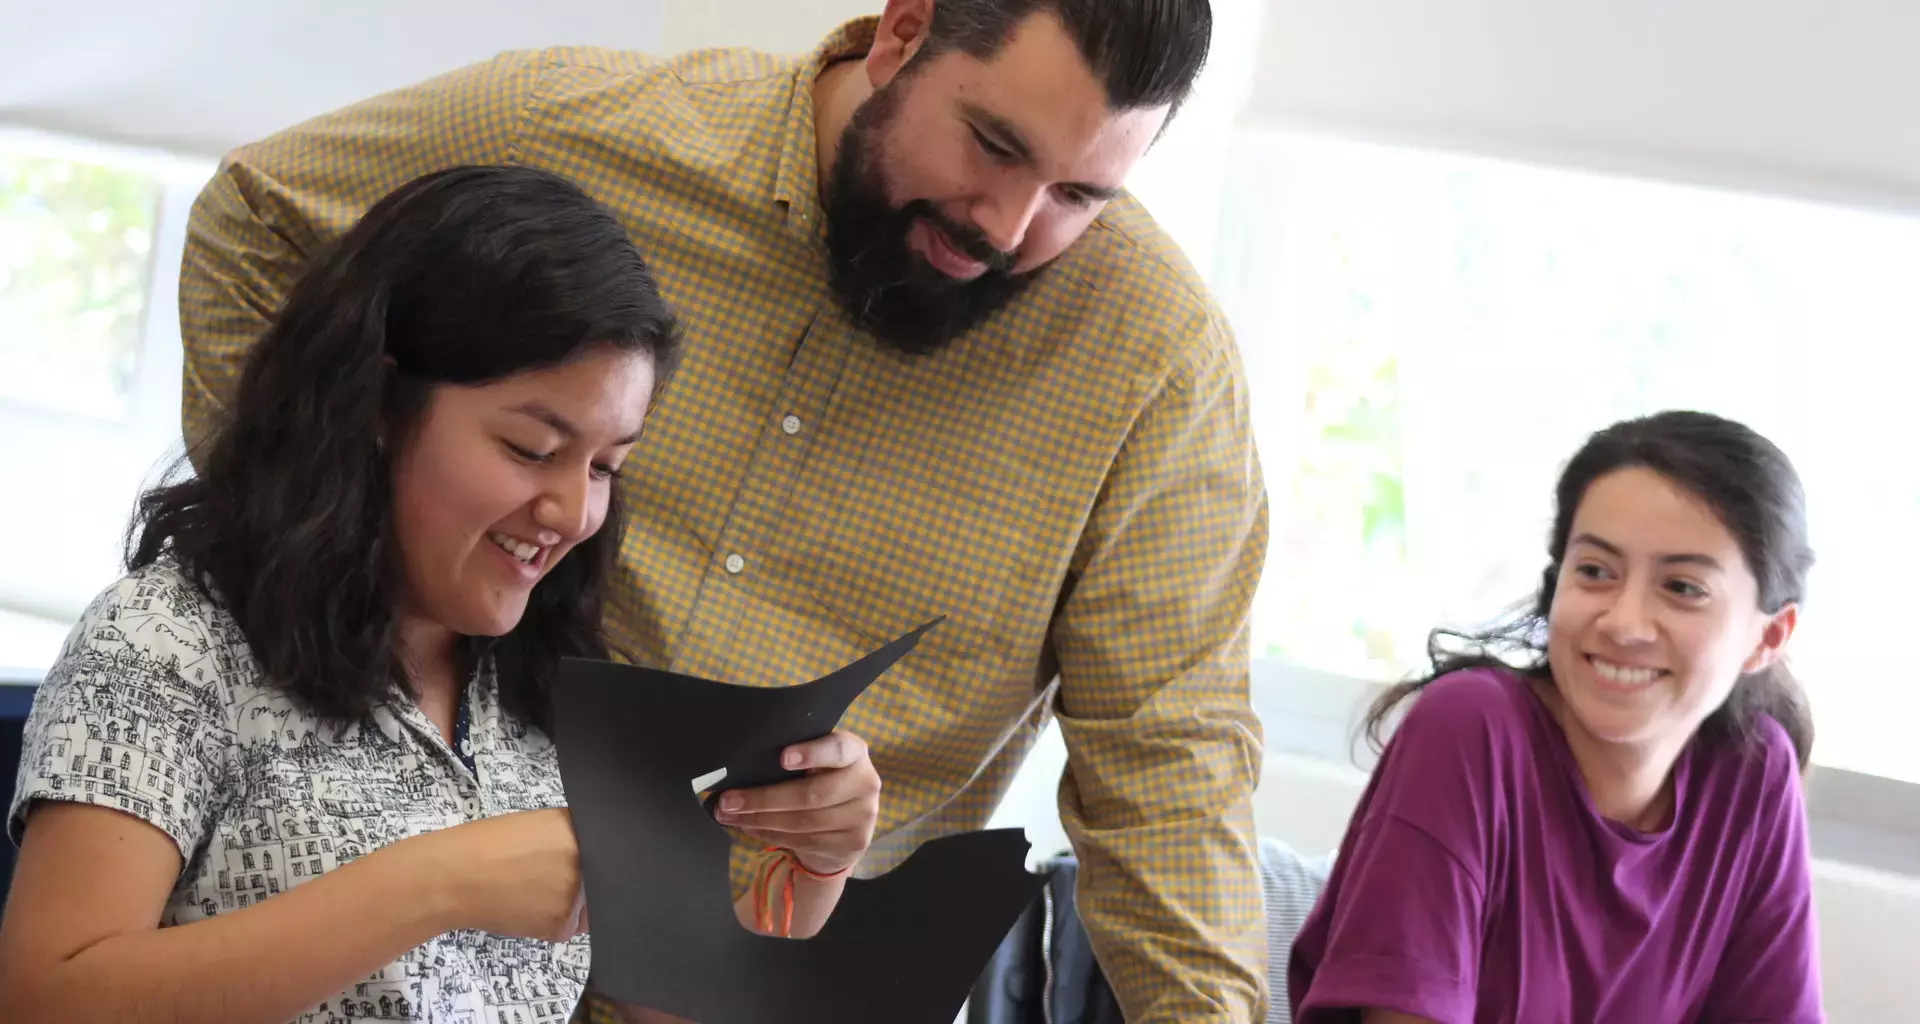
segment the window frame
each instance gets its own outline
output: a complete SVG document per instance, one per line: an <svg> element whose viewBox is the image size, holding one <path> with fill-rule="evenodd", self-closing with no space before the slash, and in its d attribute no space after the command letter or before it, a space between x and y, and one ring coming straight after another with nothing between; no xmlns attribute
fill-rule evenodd
<svg viewBox="0 0 1920 1024"><path fill-rule="evenodd" d="M1287 393L1305 387L1308 368L1286 358L1284 349L1261 340L1284 337L1287 328L1265 297L1271 260L1258 254L1263 247L1277 247L1286 221L1269 197L1288 186L1283 174L1278 181L1259 161L1259 148L1284 143L1288 136L1425 152L1434 148L1327 131L1244 128L1236 133L1224 163L1220 231L1210 277L1240 339L1250 390L1257 404L1269 389ZM1256 651L1251 666L1251 699L1265 726L1268 757L1302 759L1341 772L1369 773L1377 759L1358 731L1367 706L1391 686L1389 682L1327 671ZM1807 776L1807 802L1812 845L1816 858L1920 879L1920 783L1821 764L1818 744L1814 764ZM1262 450L1270 487L1285 481L1279 471L1293 462L1296 452ZM1542 169L1632 178L1605 169L1534 164ZM1469 159L1525 166L1530 162L1497 155L1459 152ZM1284 580L1287 574L1269 554L1268 578ZM1246 206L1257 203L1268 208L1251 215ZM1703 187L1725 192L1724 184L1708 182ZM1855 204L1858 208L1881 214L1889 210Z"/></svg>
<svg viewBox="0 0 1920 1024"><path fill-rule="evenodd" d="M1431 155L1441 159L1522 169L1532 166L1547 175L1619 180L1629 184L1643 181L1656 188L1671 189L1675 183L1622 176L1601 170L1530 164L1498 156L1443 151L1321 131L1244 130L1236 135L1226 166L1219 245L1213 275L1215 288L1242 341L1249 387L1256 406L1273 394L1285 399L1305 390L1311 368L1298 358L1289 358L1286 345L1262 344L1263 339L1283 339L1297 327L1270 302L1271 278L1287 251L1286 233L1292 223L1284 200L1272 198L1288 188L1292 173L1287 164L1273 160L1299 144L1321 140L1343 147L1349 145L1380 151L1402 150L1415 157ZM1298 455L1286 438L1275 451L1269 437L1261 450L1271 488L1284 489ZM1410 466L1402 483L1410 496L1420 492L1421 474ZM1268 580L1283 579L1289 574L1269 554ZM1779 200L1800 206L1806 202L1793 196L1752 195L1760 202ZM1258 618L1255 623L1256 658L1267 658ZM1837 212L1855 211L1884 216L1889 210L1860 207L1831 207ZM1544 502L1532 520L1544 532L1550 511ZM1431 589L1431 581L1412 577L1407 585L1414 590ZM1416 394L1408 399L1417 414L1429 398ZM1706 185L1718 202L1731 194L1725 189ZM1410 530L1431 532L1428 527L1410 522ZM1417 445L1404 453L1410 461L1419 453ZM1843 769L1819 765L1822 774ZM1848 770L1847 775L1880 776ZM1432 515L1421 515L1420 523L1429 523ZM1412 353L1414 361L1427 354Z"/></svg>
<svg viewBox="0 0 1920 1024"><path fill-rule="evenodd" d="M42 407L12 398L0 398L0 435L36 438L35 452L0 468L30 481L44 481L44 491L58 496L45 516L58 544L64 543L59 525L78 508L103 518L116 510L122 525L132 508L133 490L123 495L116 489L123 483L138 489L135 481L117 479L96 487L72 487L70 472L86 473L99 464L143 465L143 482L151 482L179 454L183 360L178 321L177 282L189 214L200 191L218 168L215 159L93 141L0 123L0 149L37 157L72 160L140 171L158 178L162 190L156 214L135 373L125 417L111 418ZM68 624L83 612L87 602L77 585L69 592L35 588L18 580L0 581L0 612ZM87 579L87 586L97 589L112 581ZM8 652L0 652L0 664L9 661ZM171 438L162 451L160 438Z"/></svg>

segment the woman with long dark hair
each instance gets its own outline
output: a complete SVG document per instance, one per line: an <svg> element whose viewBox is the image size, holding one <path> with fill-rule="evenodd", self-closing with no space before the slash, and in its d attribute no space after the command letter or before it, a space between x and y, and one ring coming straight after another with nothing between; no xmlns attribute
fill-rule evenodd
<svg viewBox="0 0 1920 1024"><path fill-rule="evenodd" d="M1566 1021L1810 1022L1823 1020L1801 778L1814 737L1806 699L1781 658L1795 628L1811 562L1801 485L1786 455L1748 427L1703 413L1671 412L1620 423L1594 434L1563 471L1541 590L1524 615L1486 633L1437 632L1430 646L1432 671L1385 694L1367 718L1376 745L1393 717L1400 719L1348 829L1327 888L1294 945L1288 981L1297 1021L1375 1024Z"/></svg>
<svg viewBox="0 0 1920 1024"><path fill-rule="evenodd" d="M250 353L226 423L197 457L198 475L144 494L129 534L129 573L92 603L36 697L8 825L22 852L0 937L0 1000L13 1020L337 1022L350 1019L566 1021L588 974L577 852L548 728L550 688L561 657L606 658L601 597L623 532L612 482L675 355L676 325L620 222L572 184L542 171L474 166L427 174L380 201L338 243L311 261L271 329ZM797 883L798 917L823 915L840 884ZM861 745L852 771L872 776Z"/></svg>

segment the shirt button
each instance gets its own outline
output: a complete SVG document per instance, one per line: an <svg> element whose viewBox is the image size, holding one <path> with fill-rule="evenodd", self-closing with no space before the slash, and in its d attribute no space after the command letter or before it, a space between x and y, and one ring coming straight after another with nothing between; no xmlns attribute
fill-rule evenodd
<svg viewBox="0 0 1920 1024"><path fill-rule="evenodd" d="M745 564L744 558L741 555L737 554L730 554L726 559L724 564L727 571L731 574L739 574L744 570Z"/></svg>
<svg viewBox="0 0 1920 1024"><path fill-rule="evenodd" d="M783 431L789 435L794 435L800 432L802 426L802 422L797 416L789 414L782 419L781 426Z"/></svg>

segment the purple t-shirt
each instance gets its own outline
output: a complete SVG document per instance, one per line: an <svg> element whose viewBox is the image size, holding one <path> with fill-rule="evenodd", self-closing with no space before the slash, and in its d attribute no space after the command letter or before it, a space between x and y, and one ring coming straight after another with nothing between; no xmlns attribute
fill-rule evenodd
<svg viewBox="0 0 1920 1024"><path fill-rule="evenodd" d="M1420 693L1391 741L1355 812L1326 890L1298 936L1289 965L1289 989L1297 1024L1358 1021L1357 1007L1395 1010L1447 1024L1626 1022L1633 1024L1798 1024L1822 1021L1808 850L1797 759L1785 731L1769 718L1753 748L1695 741L1675 765L1673 822L1663 833L1644 834L1603 818L1593 806L1561 729L1527 682L1514 673L1472 669L1440 678Z"/></svg>

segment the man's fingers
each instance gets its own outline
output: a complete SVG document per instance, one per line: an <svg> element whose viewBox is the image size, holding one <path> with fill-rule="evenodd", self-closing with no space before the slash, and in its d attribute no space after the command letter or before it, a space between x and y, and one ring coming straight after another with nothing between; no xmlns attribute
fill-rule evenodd
<svg viewBox="0 0 1920 1024"><path fill-rule="evenodd" d="M863 801L854 801L828 808L766 812L742 817L737 827L745 831L777 832L786 835L809 835L845 831L849 832L862 831L871 826L875 815L871 804Z"/></svg>
<svg viewBox="0 0 1920 1024"><path fill-rule="evenodd" d="M812 770L846 768L857 764L867 756L866 744L860 738L850 733L835 732L818 739L790 746L783 753L782 765L791 770Z"/></svg>
<svg viewBox="0 0 1920 1024"><path fill-rule="evenodd" d="M826 788L834 785L831 777L822 775L745 789L730 791L722 796L718 810L722 821L734 816L747 816L812 808L842 802L838 800L828 801Z"/></svg>
<svg viewBox="0 0 1920 1024"><path fill-rule="evenodd" d="M777 812L823 809L874 798L880 790L879 778L869 770L839 769L807 777L760 787L730 791L722 796L718 809L719 820Z"/></svg>
<svg viewBox="0 0 1920 1024"><path fill-rule="evenodd" d="M757 791L742 794L736 810L725 810L725 799L715 817L723 823L759 827L776 816L803 814L849 813L871 816L877 812L879 788L860 785L856 782L833 782L809 779L807 788L779 792Z"/></svg>

